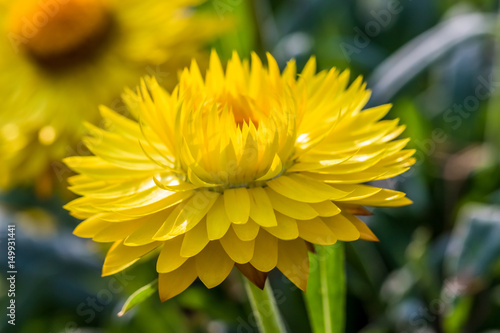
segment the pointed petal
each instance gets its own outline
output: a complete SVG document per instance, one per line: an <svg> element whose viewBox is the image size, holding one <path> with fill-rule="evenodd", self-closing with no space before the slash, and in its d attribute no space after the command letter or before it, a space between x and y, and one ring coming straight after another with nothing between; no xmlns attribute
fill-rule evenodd
<svg viewBox="0 0 500 333"><path fill-rule="evenodd" d="M78 225L73 232L73 234L79 237L88 238L94 237L96 234L111 224L107 223L101 219L99 215L94 215L85 220Z"/></svg>
<svg viewBox="0 0 500 333"><path fill-rule="evenodd" d="M175 208L162 226L154 236L155 240L167 240L184 233L190 230L198 224L200 220L204 217L213 205L219 195L219 193L208 191L199 191L188 201L177 206Z"/></svg>
<svg viewBox="0 0 500 333"><path fill-rule="evenodd" d="M352 241L356 240L360 238L360 233L351 221L341 214L339 214L332 217L323 217L322 219L324 222L333 233L335 237L339 240L344 241Z"/></svg>
<svg viewBox="0 0 500 333"><path fill-rule="evenodd" d="M336 243L337 239L335 235L328 227L321 218L317 217L317 218L311 220L303 221L297 221L300 238L312 243L322 245L330 245Z"/></svg>
<svg viewBox="0 0 500 333"><path fill-rule="evenodd" d="M341 212L346 212L353 215L370 216L374 215L368 210L364 207L360 205L341 203L337 203L337 206L343 211Z"/></svg>
<svg viewBox="0 0 500 333"><path fill-rule="evenodd" d="M180 267L172 272L166 273L160 273L158 281L159 293L161 301L163 302L179 294L189 287L195 280L197 276L196 266L194 257L186 262Z"/></svg>
<svg viewBox="0 0 500 333"><path fill-rule="evenodd" d="M181 248L180 255L184 257L192 257L196 255L208 244L209 240L207 234L207 228L205 220L202 221L192 229L185 234L184 237Z"/></svg>
<svg viewBox="0 0 500 333"><path fill-rule="evenodd" d="M146 223L142 224L139 228L129 235L127 237L124 241L124 244L128 246L138 246L145 245L151 243L155 241L153 238L156 233L163 224L166 219L167 215L173 210L169 210L169 211L157 213L150 217Z"/></svg>
<svg viewBox="0 0 500 333"><path fill-rule="evenodd" d="M340 208L330 201L324 201L322 202L316 203L312 203L310 204L313 209L317 212L319 216L333 216L341 212Z"/></svg>
<svg viewBox="0 0 500 333"><path fill-rule="evenodd" d="M288 175L284 175L267 182L268 186L275 191L280 194L296 201L312 203L338 199L346 196L349 193L337 189L322 182L299 174L290 174Z"/></svg>
<svg viewBox="0 0 500 333"><path fill-rule="evenodd" d="M236 268L250 281L253 283L259 288L263 290L265 285L265 284L268 274L267 272L262 272L253 267L251 264L235 264Z"/></svg>
<svg viewBox="0 0 500 333"><path fill-rule="evenodd" d="M348 213L342 213L343 217L344 216L357 228L360 233L360 239L378 242L379 240L376 236L369 228L366 224L355 216L352 215Z"/></svg>
<svg viewBox="0 0 500 333"><path fill-rule="evenodd" d="M274 212L273 206L266 192L263 188L259 187L255 187L248 190L250 197L250 217L258 224L264 227L270 227L278 225L276 219Z"/></svg>
<svg viewBox="0 0 500 333"><path fill-rule="evenodd" d="M134 263L138 260L144 255L161 245L161 242L156 242L142 246L130 247L123 245L123 241L116 241L113 245L109 250L106 256L103 267L102 275L107 276L118 272L128 267Z"/></svg>
<svg viewBox="0 0 500 333"><path fill-rule="evenodd" d="M98 232L93 238L94 241L99 242L113 242L125 239L127 237L134 232L140 227L147 222L147 218L141 218L119 223L111 223L105 228Z"/></svg>
<svg viewBox="0 0 500 333"><path fill-rule="evenodd" d="M188 258L180 256L180 249L182 245L183 239L184 236L179 236L172 239L165 241L163 247L157 260L156 270L160 273L166 273L171 272L177 269L186 262Z"/></svg>
<svg viewBox="0 0 500 333"><path fill-rule="evenodd" d="M184 206L182 211L177 218L172 229L169 233L169 236L174 236L179 235L185 233L190 230L197 225L202 218L208 213L220 194L216 192L208 191L199 191L190 199L188 203Z"/></svg>
<svg viewBox="0 0 500 333"><path fill-rule="evenodd" d="M307 283L309 272L309 261L306 243L301 239L295 239L297 240L286 241L278 240L278 259L277 266L280 271L293 283L300 289L305 292L307 288Z"/></svg>

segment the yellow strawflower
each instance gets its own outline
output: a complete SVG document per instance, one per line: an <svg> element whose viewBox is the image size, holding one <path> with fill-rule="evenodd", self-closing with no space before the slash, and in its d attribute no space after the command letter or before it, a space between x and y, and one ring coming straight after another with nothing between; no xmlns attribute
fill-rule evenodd
<svg viewBox="0 0 500 333"><path fill-rule="evenodd" d="M157 75L163 85L172 87L176 84L177 71L187 65L192 57L198 54L206 42L224 29L218 19L194 11L194 7L202 1L196 0L22 0L11 1L0 0L0 31L3 37L0 41L0 153L3 159L0 168L0 188L7 189L17 185L35 183L41 193L50 194L54 176L64 173L57 164L50 165L66 156L83 153L83 149L76 145L83 133L82 122L99 120L95 105L103 103L118 105L119 96L124 86L136 86L143 75Z"/></svg>
<svg viewBox="0 0 500 333"><path fill-rule="evenodd" d="M108 126L104 129L88 125L90 135L85 142L95 156L70 157L65 160L68 166L80 174L70 178L71 190L82 196L65 206L74 216L85 220L75 230L76 235L100 242L114 242L105 259L102 275L114 274L128 267L150 251L158 251L159 294L164 301L182 292L198 277L209 289L221 284L235 266L251 281L262 288L269 271L276 267L302 290L306 289L308 274L308 250L311 244L332 244L338 241L377 240L374 234L354 215L367 213L363 206L400 206L410 204L404 193L360 184L365 182L392 177L406 171L413 162L413 150L403 150L409 139L394 140L405 129L395 120L380 120L391 109L389 104L361 111L370 95L360 77L348 86L349 74L334 69L317 73L315 61L312 57L301 73L297 75L295 61L290 61L281 75L273 56L268 55L268 70L254 53L250 63L234 54L225 71L214 52L204 78L195 61L180 75L180 82L170 94L153 79L145 79L135 93L128 90L123 96L133 121L103 106L100 111Z"/></svg>

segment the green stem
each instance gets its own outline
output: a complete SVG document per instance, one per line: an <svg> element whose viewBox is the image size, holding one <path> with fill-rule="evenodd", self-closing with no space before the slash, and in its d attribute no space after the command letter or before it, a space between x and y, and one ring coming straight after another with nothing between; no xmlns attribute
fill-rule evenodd
<svg viewBox="0 0 500 333"><path fill-rule="evenodd" d="M245 287L253 312L255 316L260 333L285 333L286 331L284 324L279 312L269 281L267 281L264 290L259 289L246 278L244 278L245 283Z"/></svg>
<svg viewBox="0 0 500 333"><path fill-rule="evenodd" d="M310 254L311 268L307 292L305 295L306 304L311 322L312 329L314 333L343 333L345 325L345 298L346 294L345 279L344 256L344 249L343 244L338 243L332 246L316 246L316 254Z"/></svg>

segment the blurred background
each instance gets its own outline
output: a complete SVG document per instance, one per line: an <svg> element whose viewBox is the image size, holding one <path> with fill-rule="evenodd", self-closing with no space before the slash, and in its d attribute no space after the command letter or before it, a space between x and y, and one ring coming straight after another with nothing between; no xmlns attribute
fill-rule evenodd
<svg viewBox="0 0 500 333"><path fill-rule="evenodd" d="M379 333L419 332L423 333L500 332L500 140L500 76L494 74L495 65L500 63L497 40L500 35L497 1L485 0L454 1L448 0L357 0L353 1L299 0L208 0L199 10L212 14L221 25L234 22L231 30L206 44L206 49L215 48L226 60L235 48L243 58L253 49L261 56L270 51L283 67L290 58L296 58L300 69L311 55L316 55L320 69L350 68L353 77L363 75L373 93L369 105L394 104L388 118L399 118L407 127L404 135L412 138L409 147L417 149L417 162L410 172L378 184L406 192L415 203L409 207L376 209L366 221L380 240L379 244L361 241L346 244L347 286L348 291L346 332ZM130 294L155 278L153 261L143 261L120 275L100 278L104 250L97 243L71 235L77 221L61 208L68 198L58 193L40 198L33 186L23 186L4 191L0 197L0 241L1 251L0 308L7 308L6 251L7 225L16 224L16 327L9 326L4 314L0 322L0 332L50 332L258 332L239 275L235 273L219 287L208 291L199 281L179 296L162 304L155 295L123 316L116 315ZM302 293L277 272L270 276L277 300L290 332L311 332Z"/></svg>

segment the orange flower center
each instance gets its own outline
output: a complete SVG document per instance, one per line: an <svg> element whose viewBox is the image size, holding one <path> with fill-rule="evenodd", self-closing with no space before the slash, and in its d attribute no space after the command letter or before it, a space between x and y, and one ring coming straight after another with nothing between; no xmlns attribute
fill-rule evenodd
<svg viewBox="0 0 500 333"><path fill-rule="evenodd" d="M259 120L258 116L255 111L255 105L251 105L253 104L250 98L240 95L234 96L230 93L225 92L224 96L218 97L222 105L227 107L233 114L236 125L242 128L245 122L248 126L251 122L257 129L259 125Z"/></svg>
<svg viewBox="0 0 500 333"><path fill-rule="evenodd" d="M10 14L9 29L15 39L15 45L42 64L59 67L87 57L99 47L107 35L110 27L110 17L108 9L102 0L54 0L52 1L22 1L16 4Z"/></svg>

